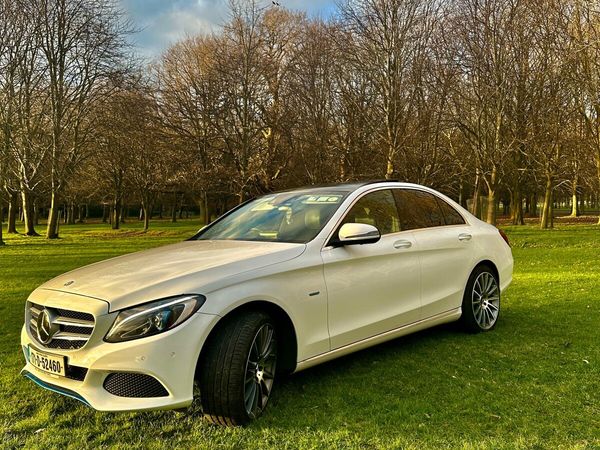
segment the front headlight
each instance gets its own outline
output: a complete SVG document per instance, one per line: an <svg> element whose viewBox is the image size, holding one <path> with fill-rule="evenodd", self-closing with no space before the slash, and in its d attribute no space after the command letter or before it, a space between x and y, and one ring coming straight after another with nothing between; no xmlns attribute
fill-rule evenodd
<svg viewBox="0 0 600 450"><path fill-rule="evenodd" d="M111 328L103 340L112 343L126 341L155 335L171 329L179 325L186 320L200 308L206 299L201 295L194 294L167 298L123 310L118 314Z"/></svg>

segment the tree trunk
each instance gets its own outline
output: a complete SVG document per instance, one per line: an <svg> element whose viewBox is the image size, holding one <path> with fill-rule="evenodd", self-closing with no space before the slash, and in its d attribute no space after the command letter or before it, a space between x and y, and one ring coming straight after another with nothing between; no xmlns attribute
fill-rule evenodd
<svg viewBox="0 0 600 450"><path fill-rule="evenodd" d="M59 237L59 223L58 210L59 210L57 194L54 192L52 192L51 197L51 204L49 212L46 233L46 239L55 239Z"/></svg>
<svg viewBox="0 0 600 450"><path fill-rule="evenodd" d="M508 216L509 214L512 218L512 210L511 205L512 201L513 200L504 198L501 200L502 208L502 212L504 216Z"/></svg>
<svg viewBox="0 0 600 450"><path fill-rule="evenodd" d="M572 217L576 217L580 216L580 212L578 200L578 196L576 192L576 191L572 193L572 195L571 214L569 215Z"/></svg>
<svg viewBox="0 0 600 450"><path fill-rule="evenodd" d="M1 195L0 196L0 246L6 245L5 244L5 242L3 240L3 212L2 214L3 208L3 199Z"/></svg>
<svg viewBox="0 0 600 450"><path fill-rule="evenodd" d="M468 201L467 196L467 194L468 190L466 185L464 179L461 180L460 189L460 194L461 196L459 204L466 209L468 208L467 201Z"/></svg>
<svg viewBox="0 0 600 450"><path fill-rule="evenodd" d="M34 214L33 207L33 202L29 191L24 189L21 191L22 195L22 203L23 219L25 227L25 234L28 236L40 236L35 230Z"/></svg>
<svg viewBox="0 0 600 450"><path fill-rule="evenodd" d="M145 207L144 209L144 231L148 231L150 219L148 210Z"/></svg>
<svg viewBox="0 0 600 450"><path fill-rule="evenodd" d="M113 202L112 208L111 219L111 226L113 230L115 230L119 229L120 225L121 213L121 204L120 200L115 199Z"/></svg>
<svg viewBox="0 0 600 450"><path fill-rule="evenodd" d="M474 191L473 195L472 214L479 218L481 217L481 205L480 201L481 189L481 184L479 170L477 170L476 175Z"/></svg>
<svg viewBox="0 0 600 450"><path fill-rule="evenodd" d="M486 222L495 226L496 222L496 191L493 189L489 189L488 192L487 203L487 207Z"/></svg>
<svg viewBox="0 0 600 450"><path fill-rule="evenodd" d="M144 225L144 231L148 231L149 227L150 219L150 212L152 211L153 205L146 202L142 202L142 209Z"/></svg>
<svg viewBox="0 0 600 450"><path fill-rule="evenodd" d="M524 225L523 204L523 198L520 189L515 189L512 196L511 215L513 225Z"/></svg>
<svg viewBox="0 0 600 450"><path fill-rule="evenodd" d="M37 200L34 199L33 204L33 219L35 226L38 226L39 224L39 215L38 211Z"/></svg>
<svg viewBox="0 0 600 450"><path fill-rule="evenodd" d="M538 216L538 198L537 193L533 193L531 198L531 202L530 211L531 216L536 217Z"/></svg>
<svg viewBox="0 0 600 450"><path fill-rule="evenodd" d="M579 206L577 189L578 185L578 178L576 175L572 182L571 191L572 202L571 207L571 212L570 216L573 217L578 217L580 214Z"/></svg>
<svg viewBox="0 0 600 450"><path fill-rule="evenodd" d="M8 212L8 216L7 233L12 234L16 234L17 232L16 228L16 224L18 209L18 192L12 192L9 197Z"/></svg>
<svg viewBox="0 0 600 450"><path fill-rule="evenodd" d="M176 223L177 221L177 194L174 194L173 203L171 209L171 221L172 223Z"/></svg>
<svg viewBox="0 0 600 450"><path fill-rule="evenodd" d="M107 223L108 219L108 209L106 204L103 204L103 210L102 219L102 223Z"/></svg>
<svg viewBox="0 0 600 450"><path fill-rule="evenodd" d="M597 176L599 183L600 181L600 151L599 149L596 162L597 166ZM600 225L600 213L599 216L597 224Z"/></svg>
<svg viewBox="0 0 600 450"><path fill-rule="evenodd" d="M77 223L82 224L85 222L85 205L80 205L82 204L78 205L78 216Z"/></svg>
<svg viewBox="0 0 600 450"><path fill-rule="evenodd" d="M388 179L386 180L392 179L394 171L394 165L390 155L387 161L385 179Z"/></svg>
<svg viewBox="0 0 600 450"><path fill-rule="evenodd" d="M210 221L209 209L208 202L208 195L206 191L204 191L203 194L203 225L208 225Z"/></svg>
<svg viewBox="0 0 600 450"><path fill-rule="evenodd" d="M552 177L549 173L546 176L546 183L544 199L542 211L542 215L540 223L540 227L543 229L551 228L553 226L552 215Z"/></svg>
<svg viewBox="0 0 600 450"><path fill-rule="evenodd" d="M68 206L68 218L67 222L70 226L71 225L75 224L75 206L74 202L70 202Z"/></svg>
<svg viewBox="0 0 600 450"><path fill-rule="evenodd" d="M494 168L492 172L490 181L488 185L488 190L487 213L487 217L486 222L495 226L496 222L496 169Z"/></svg>

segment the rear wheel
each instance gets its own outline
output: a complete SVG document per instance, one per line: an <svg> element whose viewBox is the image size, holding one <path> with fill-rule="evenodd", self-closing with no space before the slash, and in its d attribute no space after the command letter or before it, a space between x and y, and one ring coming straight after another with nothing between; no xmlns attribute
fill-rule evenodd
<svg viewBox="0 0 600 450"><path fill-rule="evenodd" d="M468 331L475 332L487 331L494 328L498 319L500 310L500 292L498 279L492 270L488 266L482 265L475 268L468 280L463 299L461 319Z"/></svg>
<svg viewBox="0 0 600 450"><path fill-rule="evenodd" d="M203 412L209 421L222 425L243 425L260 416L264 410L270 397L275 379L277 358L277 338L276 329L270 316L261 312L250 312L229 319L209 341L204 355L200 362L198 381Z"/></svg>

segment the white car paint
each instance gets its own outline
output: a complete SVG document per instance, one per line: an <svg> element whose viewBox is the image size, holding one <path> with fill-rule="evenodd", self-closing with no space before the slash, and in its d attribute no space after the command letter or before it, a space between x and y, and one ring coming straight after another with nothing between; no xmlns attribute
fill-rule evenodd
<svg viewBox="0 0 600 450"><path fill-rule="evenodd" d="M491 261L498 271L502 291L511 283L513 263L512 254L496 228L481 221L447 197L429 188L406 183L380 182L361 185L349 194L318 235L306 244L239 241L189 241L114 258L87 266L56 277L33 291L28 300L43 306L87 312L95 317L95 328L89 341L81 348L73 350L49 349L40 344L25 325L20 340L27 358L27 349L30 345L46 353L67 356L68 364L89 369L83 381L76 381L43 372L28 362L22 371L39 384L76 397L97 409L109 411L176 408L189 405L193 398L194 370L204 342L221 319L236 308L253 301L271 302L284 310L293 324L297 342L297 370L421 329L458 319L461 314L461 303L468 276L480 261ZM465 218L466 224L405 231L384 235L377 243L337 247L326 245L352 203L367 193L390 188L412 188L432 193L452 205ZM205 295L206 301L198 312L180 326L158 335L125 342L109 343L103 340L121 309L167 297L191 293ZM150 398L119 398L103 390L103 380L110 372L142 372L156 377L168 391L168 397ZM30 318L26 312L26 326Z"/></svg>
<svg viewBox="0 0 600 450"><path fill-rule="evenodd" d="M231 277L266 266L283 262L298 257L305 249L305 244L294 244L269 242L223 241L187 241L126 255L95 263L59 276L41 285L39 289L51 289L109 301L111 312L154 299L162 298L189 292L195 292L199 289L205 291L210 284L217 280L223 282ZM73 281L69 286L64 285Z"/></svg>

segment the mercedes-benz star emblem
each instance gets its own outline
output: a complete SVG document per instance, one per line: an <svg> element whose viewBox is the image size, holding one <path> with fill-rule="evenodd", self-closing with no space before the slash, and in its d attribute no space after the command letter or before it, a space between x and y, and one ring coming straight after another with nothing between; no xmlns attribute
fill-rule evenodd
<svg viewBox="0 0 600 450"><path fill-rule="evenodd" d="M37 321L37 334L39 341L43 344L48 344L59 329L59 325L53 323L52 312L45 308L38 316Z"/></svg>

